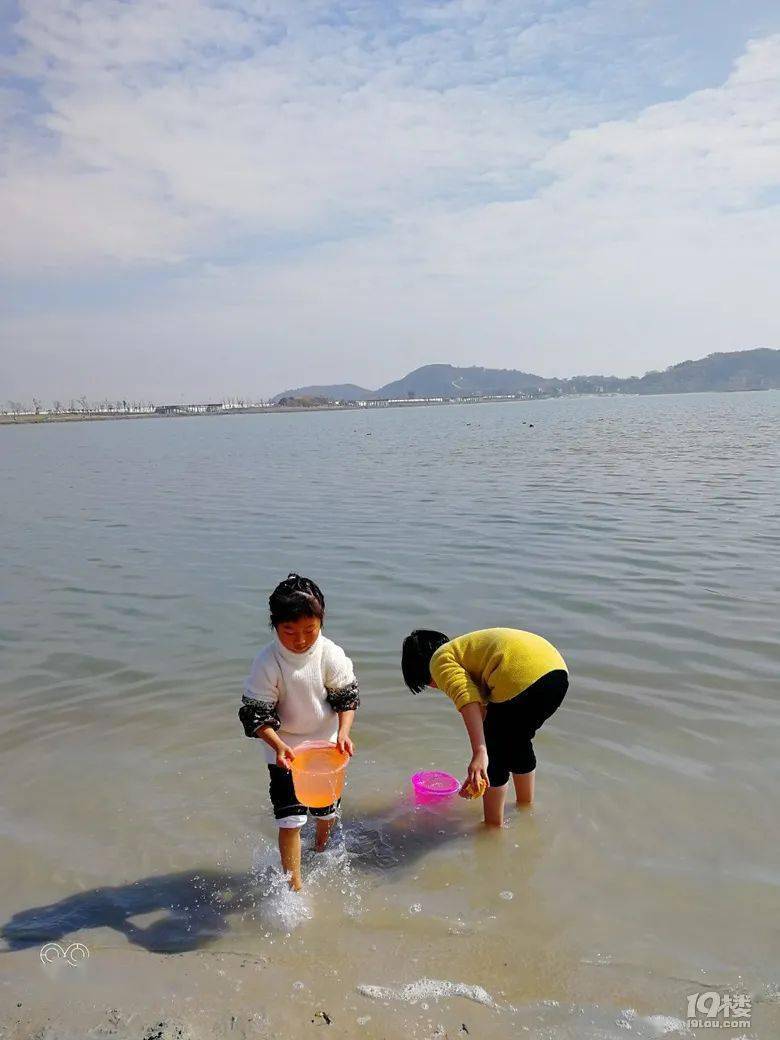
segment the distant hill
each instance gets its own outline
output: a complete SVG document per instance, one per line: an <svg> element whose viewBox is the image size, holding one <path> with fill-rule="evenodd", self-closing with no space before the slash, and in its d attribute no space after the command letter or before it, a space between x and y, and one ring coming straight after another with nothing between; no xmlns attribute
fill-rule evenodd
<svg viewBox="0 0 780 1040"><path fill-rule="evenodd" d="M697 361L684 361L661 372L649 372L638 380L624 380L625 387L629 392L650 393L682 393L686 392L767 389L780 387L780 350L762 348L737 352L715 353Z"/></svg>
<svg viewBox="0 0 780 1040"><path fill-rule="evenodd" d="M332 401L349 401L379 399L441 397L446 398L521 393L542 390L554 386L558 381L518 371L478 367L460 368L446 364L434 364L421 367L401 379L389 383L373 391L351 384L344 384L325 386L309 386L286 390L272 397L272 403L277 403L283 398L301 398L324 397Z"/></svg>
<svg viewBox="0 0 780 1040"><path fill-rule="evenodd" d="M325 398L331 401L346 401L369 400L376 396L375 392L353 384L339 384L324 386L308 386L286 390L274 396L271 400L275 405L282 398Z"/></svg>
<svg viewBox="0 0 780 1040"><path fill-rule="evenodd" d="M437 397L462 397L520 393L543 389L552 384L552 380L520 371L478 367L460 368L445 364L434 364L421 367L399 380L387 384L375 392L378 398Z"/></svg>
<svg viewBox="0 0 780 1040"><path fill-rule="evenodd" d="M345 401L380 399L446 398L520 394L551 395L566 393L617 393L646 394L765 389L780 388L780 350L759 348L743 351L712 354L704 358L681 362L661 372L648 372L644 376L624 378L605 375L576 376L565 379L548 378L516 370L470 367L466 368L443 364L426 365L372 392L353 384L301 387L275 396L274 403L283 397L304 398L314 397Z"/></svg>

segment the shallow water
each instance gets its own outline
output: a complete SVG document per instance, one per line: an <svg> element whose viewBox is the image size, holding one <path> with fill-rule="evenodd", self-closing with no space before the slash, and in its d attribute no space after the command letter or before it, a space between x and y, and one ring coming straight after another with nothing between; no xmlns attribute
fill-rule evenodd
<svg viewBox="0 0 780 1040"><path fill-rule="evenodd" d="M338 1036L538 1038L588 1040L685 1035L687 995L706 990L747 992L754 999L751 1026L728 1034L760 1039L780 1036L778 758L778 393L596 399L412 409L61 425L0 429L1 531L4 571L0 604L0 745L6 781L0 826L3 1020L22 1037L50 1017L55 1036L84 1036L89 1025L133 1038L162 1020L172 1036L300 1036L329 1024ZM340 832L325 856L306 851L304 894L292 896L278 878L263 756L236 719L242 681L255 650L268 638L265 602L272 586L291 569L312 575L326 590L329 634L355 659L363 695ZM408 777L418 769L441 768L463 776L469 755L457 712L434 690L414 698L401 686L399 641L414 625L457 631L510 624L540 632L560 646L573 674L568 700L537 738L538 799L533 811L511 812L503 833L482 834L477 806L458 801L438 811L410 803ZM45 942L84 944L90 956L78 964L40 962Z"/></svg>

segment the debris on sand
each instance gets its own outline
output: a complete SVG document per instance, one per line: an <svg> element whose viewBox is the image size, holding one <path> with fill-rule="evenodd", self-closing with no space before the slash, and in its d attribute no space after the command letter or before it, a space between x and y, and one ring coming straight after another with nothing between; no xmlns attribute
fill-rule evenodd
<svg viewBox="0 0 780 1040"><path fill-rule="evenodd" d="M189 1036L182 1028L174 1023L163 1020L156 1024L147 1028L142 1035L142 1040L188 1040Z"/></svg>

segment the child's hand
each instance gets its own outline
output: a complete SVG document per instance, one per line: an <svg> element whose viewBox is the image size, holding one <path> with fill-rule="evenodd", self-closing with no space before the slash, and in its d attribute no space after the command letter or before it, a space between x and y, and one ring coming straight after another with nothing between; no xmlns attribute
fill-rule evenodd
<svg viewBox="0 0 780 1040"><path fill-rule="evenodd" d="M277 766L289 770L290 768L290 763L294 760L295 755L291 748L287 745L283 745L277 749L276 762Z"/></svg>
<svg viewBox="0 0 780 1040"><path fill-rule="evenodd" d="M467 783L473 788L478 789L484 784L486 786L490 784L487 775L488 759L487 752L483 749L478 750L480 751L475 752L468 767Z"/></svg>
<svg viewBox="0 0 780 1040"><path fill-rule="evenodd" d="M350 737L346 735L338 735L336 744L337 748L341 753L345 753L351 757L354 753L354 745Z"/></svg>

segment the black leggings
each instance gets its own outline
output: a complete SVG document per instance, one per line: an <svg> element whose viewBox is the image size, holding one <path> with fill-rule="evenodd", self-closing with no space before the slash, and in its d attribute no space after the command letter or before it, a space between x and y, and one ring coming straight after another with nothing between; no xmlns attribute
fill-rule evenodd
<svg viewBox="0 0 780 1040"><path fill-rule="evenodd" d="M568 688L568 673L563 670L554 670L543 676L524 691L508 701L488 704L484 724L484 728L488 758L488 777L491 787L502 786L508 782L510 773L523 774L532 772L537 765L532 740L537 730L560 707Z"/></svg>

